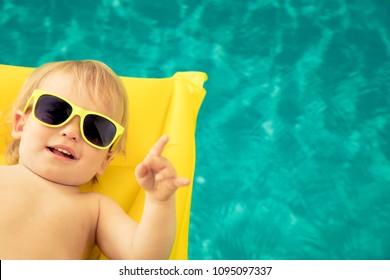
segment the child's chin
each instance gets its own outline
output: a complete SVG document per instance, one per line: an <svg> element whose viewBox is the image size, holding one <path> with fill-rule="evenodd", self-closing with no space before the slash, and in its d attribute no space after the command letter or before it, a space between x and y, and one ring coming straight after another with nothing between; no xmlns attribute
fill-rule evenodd
<svg viewBox="0 0 390 280"><path fill-rule="evenodd" d="M73 175L59 176L59 174L52 174L54 175L50 175L43 177L47 180L58 184L73 187L77 187L86 184L91 181L92 178L82 178L79 176L75 174Z"/></svg>

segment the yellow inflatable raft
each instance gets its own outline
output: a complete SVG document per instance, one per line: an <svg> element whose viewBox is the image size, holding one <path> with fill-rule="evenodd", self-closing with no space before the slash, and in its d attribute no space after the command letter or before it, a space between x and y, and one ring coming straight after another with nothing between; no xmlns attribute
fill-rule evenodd
<svg viewBox="0 0 390 280"><path fill-rule="evenodd" d="M169 78L136 78L122 77L125 86L129 97L129 112L130 116L126 151L127 157L117 156L100 178L100 184L80 186L81 190L101 192L112 198L134 219L139 221L142 214L144 198L144 192L136 182L134 175L135 166L142 160L150 148L161 135L165 134L169 136L170 140L164 151L164 156L171 160L180 176L189 178L193 181L195 165L195 130L197 115L205 94L203 84L207 79L207 74L199 72L179 72ZM32 72L33 68L4 65L0 65L0 163L4 165L4 155L7 144L10 139L10 121L13 117L8 114L22 84L28 75ZM170 259L188 259L188 239L192 184L188 187L182 188L177 191L177 231L175 243ZM96 258L104 258L97 249L91 257Z"/></svg>

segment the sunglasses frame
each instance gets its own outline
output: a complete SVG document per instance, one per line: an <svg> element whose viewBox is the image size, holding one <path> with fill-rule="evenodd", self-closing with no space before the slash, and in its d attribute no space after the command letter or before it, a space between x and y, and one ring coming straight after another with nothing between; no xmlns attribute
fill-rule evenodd
<svg viewBox="0 0 390 280"><path fill-rule="evenodd" d="M121 125L109 117L99 113L92 111L86 110L76 105L70 101L63 97L57 94L38 89L35 89L30 97L27 102L23 110L23 114L28 110L33 102L32 113L35 120L41 124L45 126L53 128L57 128L65 125L73 119L76 115L80 117L80 131L83 138L88 144L95 148L102 150L108 149L113 150L119 138L123 135L124 129ZM57 98L67 103L72 108L72 112L70 116L63 122L57 125L48 124L40 120L35 114L35 110L37 102L41 96L45 95L52 96ZM89 141L84 134L84 130L83 126L86 115L95 115L106 119L114 125L116 129L116 134L108 145L104 147L99 146Z"/></svg>

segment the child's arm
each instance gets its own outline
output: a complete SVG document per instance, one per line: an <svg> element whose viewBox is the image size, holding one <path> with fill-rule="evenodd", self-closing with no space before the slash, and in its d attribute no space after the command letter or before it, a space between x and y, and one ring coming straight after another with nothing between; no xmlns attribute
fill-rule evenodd
<svg viewBox="0 0 390 280"><path fill-rule="evenodd" d="M175 239L176 224L175 193L178 187L187 185L191 182L187 179L177 177L175 170L171 163L165 158L160 155L168 141L168 137L163 135L151 149L149 153L144 160L137 167L135 173L137 179L139 183L146 191L145 205L143 215L139 225L129 219L123 211L119 211L112 201L105 198L101 200L99 220L97 236L97 242L101 250L110 258L143 259L168 259Z"/></svg>

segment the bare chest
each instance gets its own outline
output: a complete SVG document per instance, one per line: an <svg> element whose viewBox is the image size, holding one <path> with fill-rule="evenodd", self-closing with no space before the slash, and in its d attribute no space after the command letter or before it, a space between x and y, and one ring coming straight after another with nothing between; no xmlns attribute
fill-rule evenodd
<svg viewBox="0 0 390 280"><path fill-rule="evenodd" d="M97 201L87 194L83 194L64 191L60 189L50 189L17 187L13 188L4 187L0 189L0 256L5 256L5 258L30 259L76 259L85 258L95 243L95 233L98 210L98 205Z"/></svg>

